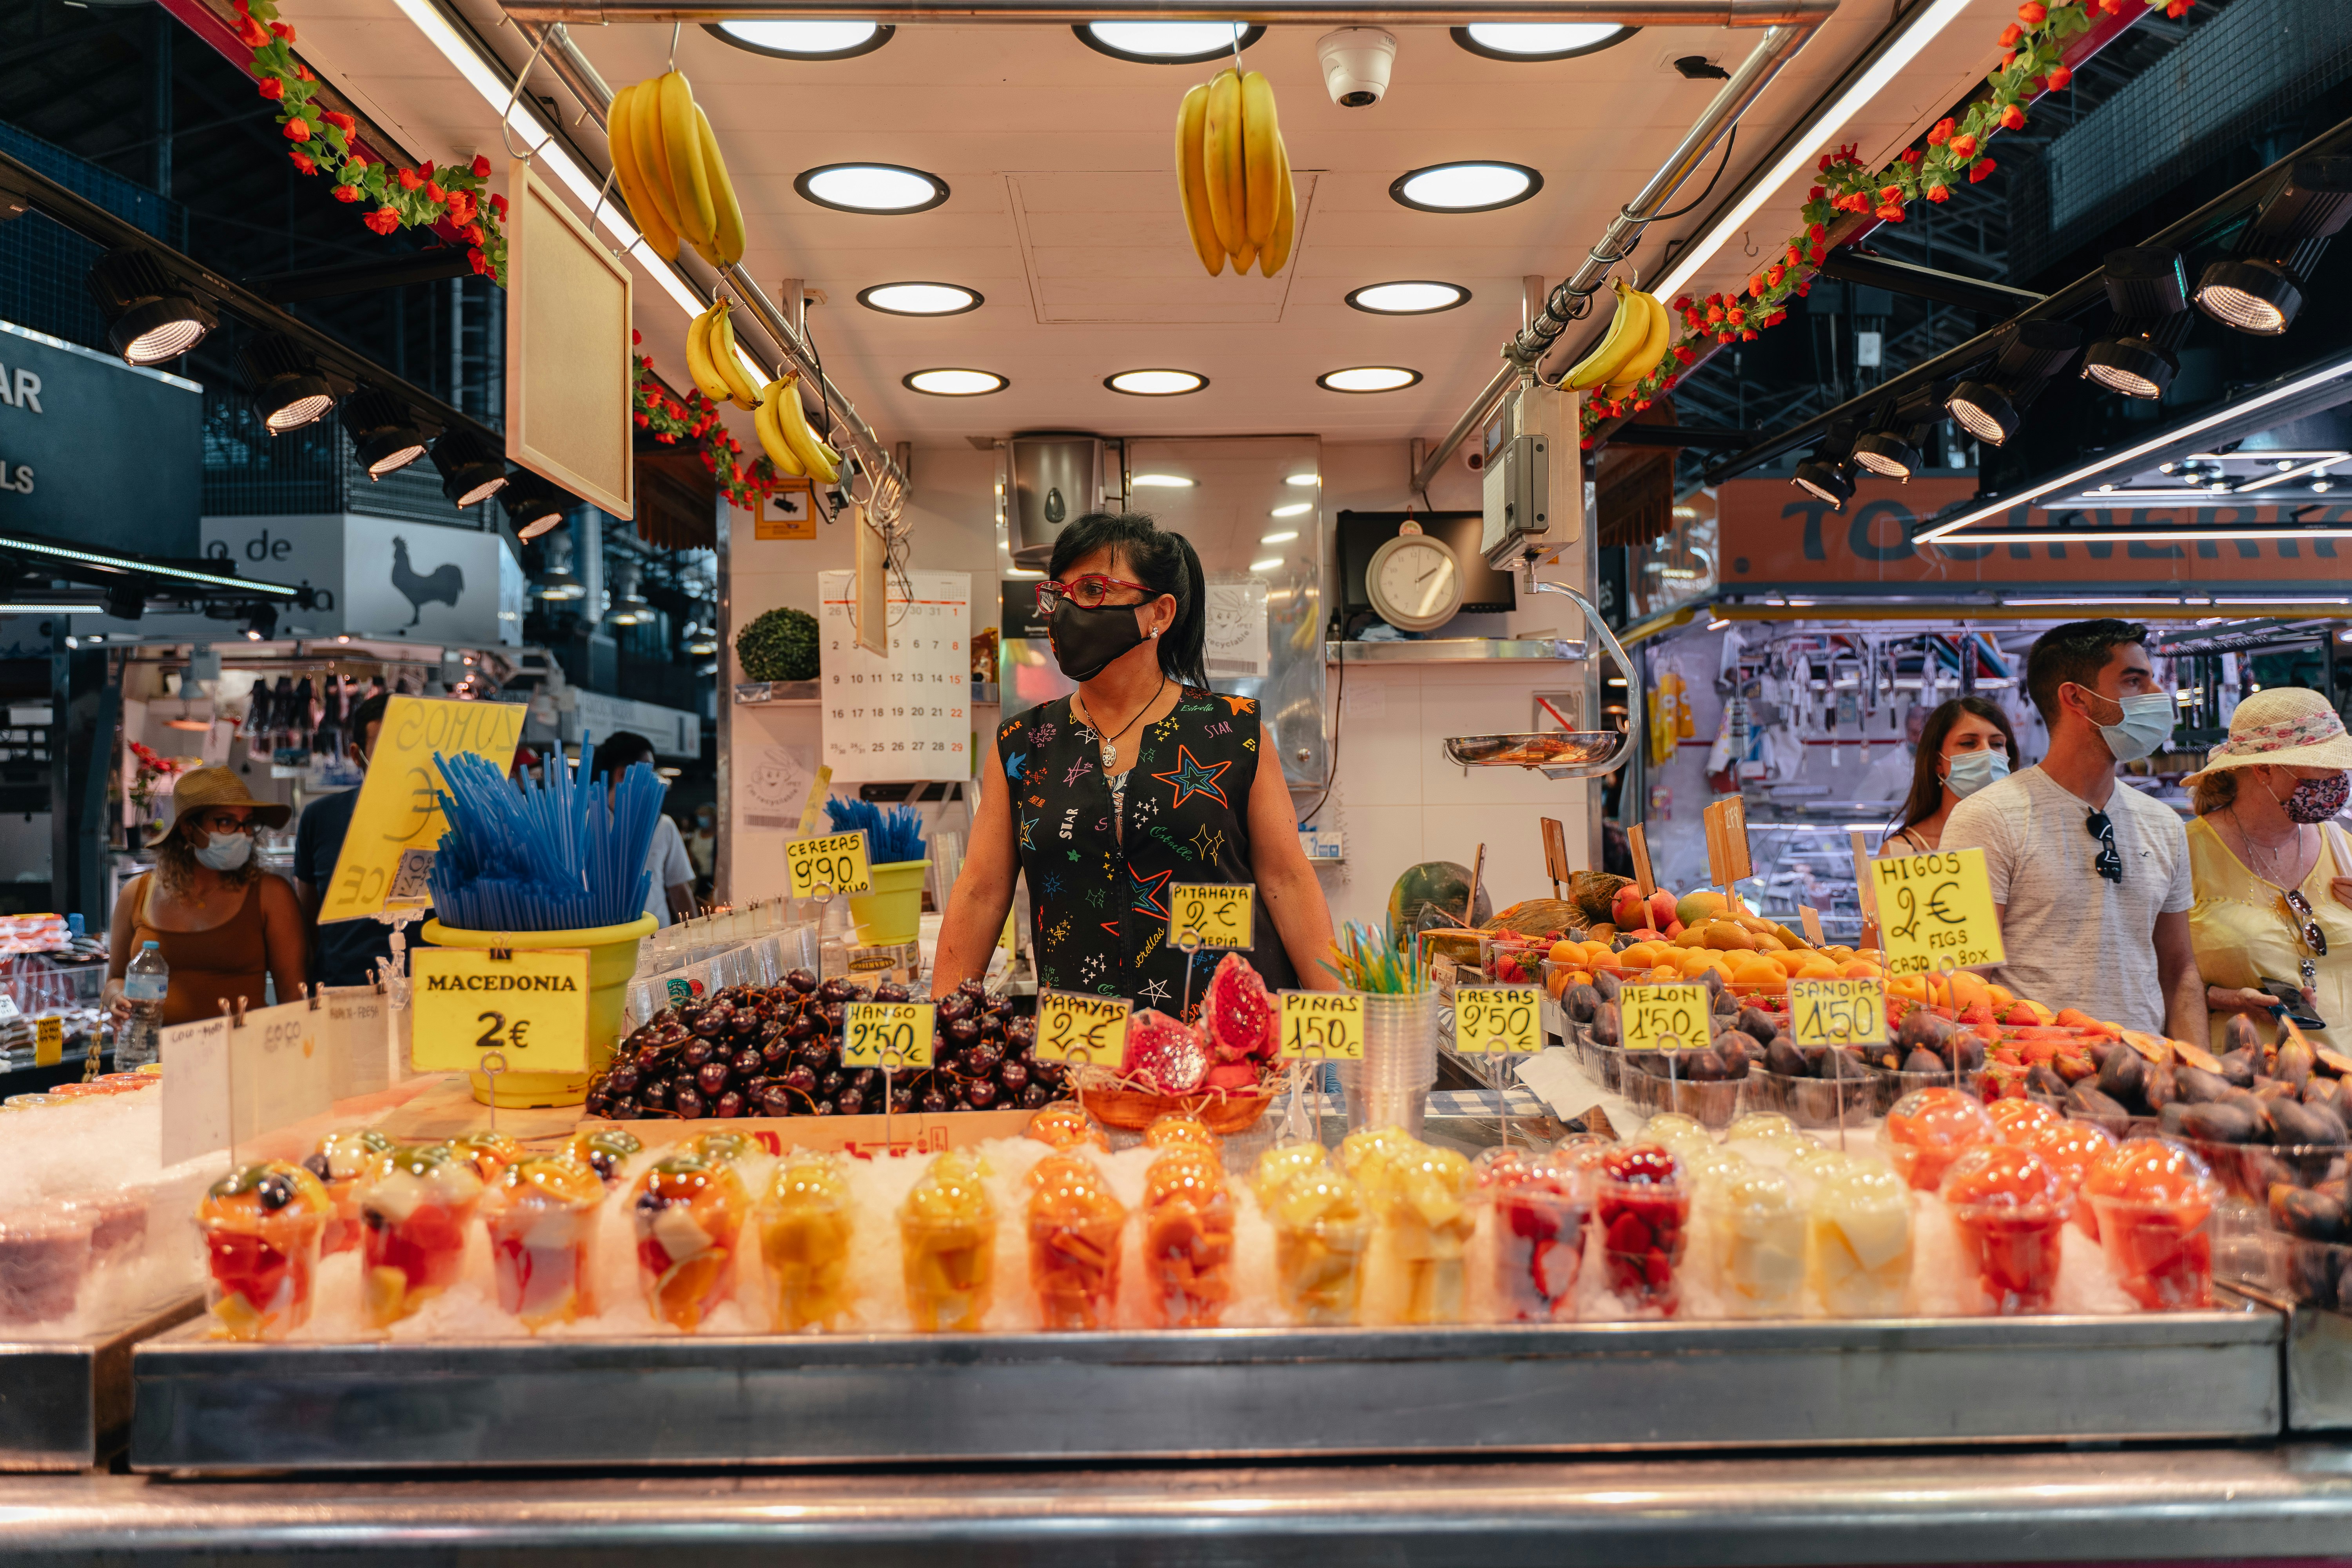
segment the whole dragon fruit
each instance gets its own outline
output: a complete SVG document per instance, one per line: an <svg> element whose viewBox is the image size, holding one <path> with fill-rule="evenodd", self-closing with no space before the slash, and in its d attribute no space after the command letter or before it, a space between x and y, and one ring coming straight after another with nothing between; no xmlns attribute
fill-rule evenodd
<svg viewBox="0 0 2352 1568"><path fill-rule="evenodd" d="M1131 1016L1119 1070L1122 1076L1142 1083L1162 1095L1182 1095L1199 1090L1210 1067L1210 1050L1201 1033L1177 1019L1152 1009L1145 1009Z"/></svg>
<svg viewBox="0 0 2352 1568"><path fill-rule="evenodd" d="M1221 1064L1272 1059L1276 1054L1278 1040L1278 1005L1259 974L1238 952L1228 952L1215 968L1203 995L1202 1016L1215 1059Z"/></svg>

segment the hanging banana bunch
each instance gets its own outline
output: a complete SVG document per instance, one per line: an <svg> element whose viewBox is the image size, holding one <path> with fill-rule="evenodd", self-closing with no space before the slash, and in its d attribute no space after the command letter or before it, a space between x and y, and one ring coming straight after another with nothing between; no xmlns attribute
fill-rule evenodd
<svg viewBox="0 0 2352 1568"><path fill-rule="evenodd" d="M682 238L715 268L740 262L746 246L742 214L711 129L683 74L674 70L621 89L608 109L608 143L616 178L632 219L658 255L675 261Z"/></svg>
<svg viewBox="0 0 2352 1568"><path fill-rule="evenodd" d="M686 346L688 368L697 388L715 402L730 402L745 411L757 409L761 399L739 357L732 326L730 302L723 297L691 322Z"/></svg>
<svg viewBox="0 0 2352 1568"><path fill-rule="evenodd" d="M1262 73L1228 68L1208 82L1192 88L1181 101L1176 129L1176 163L1182 216L1200 261L1213 278L1230 258L1239 277L1255 265L1268 279L1281 270L1292 253L1296 225L1296 192L1270 84Z"/></svg>
<svg viewBox="0 0 2352 1568"><path fill-rule="evenodd" d="M1564 384L1582 392L1604 387L1606 396L1614 401L1630 395L1636 384L1654 372L1671 346L1671 315L1663 303L1618 278L1611 280L1617 298L1616 310L1602 342L1568 372Z"/></svg>
<svg viewBox="0 0 2352 1568"><path fill-rule="evenodd" d="M838 482L840 458L812 428L801 401L794 375L788 375L768 384L757 405L753 418L760 444L780 474L790 476L807 475L822 484L832 485Z"/></svg>

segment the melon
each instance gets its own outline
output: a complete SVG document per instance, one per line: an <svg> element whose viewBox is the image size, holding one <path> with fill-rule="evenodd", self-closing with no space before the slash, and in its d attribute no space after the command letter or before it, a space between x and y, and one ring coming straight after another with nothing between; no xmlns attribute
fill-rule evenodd
<svg viewBox="0 0 2352 1568"><path fill-rule="evenodd" d="M1388 900L1391 932L1401 946L1413 930L1418 929L1424 910L1433 909L1444 920L1481 926L1491 917L1492 908L1485 886L1480 888L1475 910L1464 921L1469 891L1470 869L1456 863L1438 861L1414 864L1397 879Z"/></svg>
<svg viewBox="0 0 2352 1568"><path fill-rule="evenodd" d="M1199 1032L1177 1019L1150 1008L1131 1016L1119 1071L1122 1077L1137 1080L1153 1092L1164 1095L1184 1095L1199 1090L1209 1070L1210 1048Z"/></svg>
<svg viewBox="0 0 2352 1568"><path fill-rule="evenodd" d="M1278 1036L1276 1003L1257 972L1237 952L1227 952L1213 973L1203 994L1202 1018L1214 1060L1223 1064L1270 1058L1276 1054Z"/></svg>

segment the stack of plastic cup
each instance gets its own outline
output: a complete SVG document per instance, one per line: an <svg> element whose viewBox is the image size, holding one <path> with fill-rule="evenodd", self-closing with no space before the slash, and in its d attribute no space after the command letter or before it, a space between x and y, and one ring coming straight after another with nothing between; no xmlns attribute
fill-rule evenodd
<svg viewBox="0 0 2352 1568"><path fill-rule="evenodd" d="M1364 1054L1361 1062L1341 1061L1337 1069L1347 1105L1349 1129L1397 1126L1417 1138L1422 1131L1428 1093L1436 1080L1438 999L1434 989L1395 994L1364 994Z"/></svg>

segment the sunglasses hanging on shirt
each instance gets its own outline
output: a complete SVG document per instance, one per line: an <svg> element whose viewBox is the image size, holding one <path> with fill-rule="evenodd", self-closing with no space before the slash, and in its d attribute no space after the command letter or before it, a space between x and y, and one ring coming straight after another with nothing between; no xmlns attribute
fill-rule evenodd
<svg viewBox="0 0 2352 1568"><path fill-rule="evenodd" d="M2094 867L2099 876L2117 885L2122 883L2124 866L2116 845L2113 823L2105 811L2094 810L2087 815L2086 828L2091 836L2103 845L2095 858Z"/></svg>

